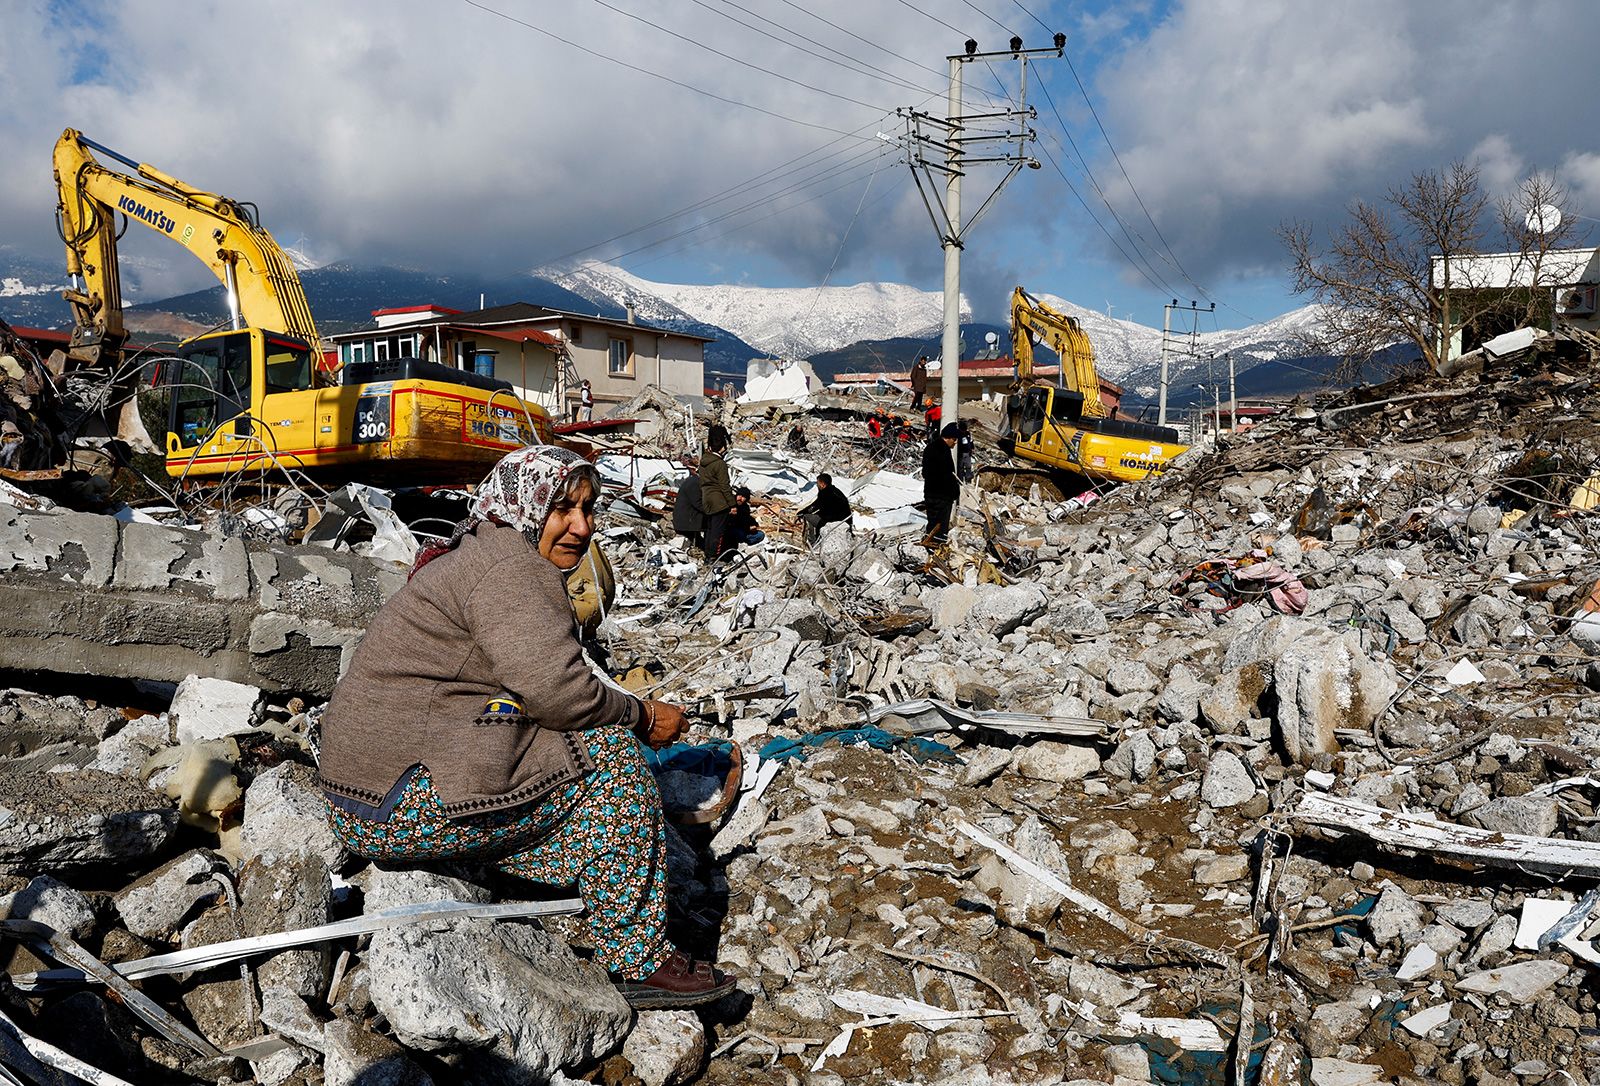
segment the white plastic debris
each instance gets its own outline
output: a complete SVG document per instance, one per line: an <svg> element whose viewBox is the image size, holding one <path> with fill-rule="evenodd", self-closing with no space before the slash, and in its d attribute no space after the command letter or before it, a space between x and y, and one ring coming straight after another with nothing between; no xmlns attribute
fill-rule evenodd
<svg viewBox="0 0 1600 1086"><path fill-rule="evenodd" d="M1485 677L1482 673L1471 661L1464 659L1455 664L1445 676L1447 682L1454 686L1462 686L1485 682Z"/></svg>

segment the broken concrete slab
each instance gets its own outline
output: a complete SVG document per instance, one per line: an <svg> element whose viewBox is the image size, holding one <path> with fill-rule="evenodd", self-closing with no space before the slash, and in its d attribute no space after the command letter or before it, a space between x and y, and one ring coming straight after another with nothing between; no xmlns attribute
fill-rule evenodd
<svg viewBox="0 0 1600 1086"><path fill-rule="evenodd" d="M259 688L222 679L189 675L177 687L169 713L178 743L199 742L234 737L254 730L261 724L265 696Z"/></svg>
<svg viewBox="0 0 1600 1086"><path fill-rule="evenodd" d="M244 814L239 839L240 857L246 861L272 855L283 857L314 855L328 869L337 869L345 854L345 848L328 823L326 800L317 785L314 770L294 762L285 762L256 776L244 794Z"/></svg>
<svg viewBox="0 0 1600 1086"><path fill-rule="evenodd" d="M1015 772L1027 778L1057 783L1080 780L1100 770L1101 759L1094 747L1048 741L1041 741L1019 749L1014 761Z"/></svg>
<svg viewBox="0 0 1600 1086"><path fill-rule="evenodd" d="M222 863L213 853L197 849L184 853L125 887L113 896L113 903L125 927L143 939L168 940L177 932L190 913L201 902L218 896L223 892L211 875Z"/></svg>
<svg viewBox="0 0 1600 1086"><path fill-rule="evenodd" d="M647 1086L674 1086L687 1081L699 1072L706 1055L706 1032L698 1016L693 1011L643 1011L636 1014L634 1024L623 1044L622 1055L632 1064L634 1073Z"/></svg>
<svg viewBox="0 0 1600 1086"><path fill-rule="evenodd" d="M0 919L33 921L78 939L85 938L95 926L94 907L83 894L47 875L33 878L23 889L0 896Z"/></svg>
<svg viewBox="0 0 1600 1086"><path fill-rule="evenodd" d="M1515 1004L1529 1003L1565 979L1570 972L1570 967L1560 962L1548 959L1534 959L1470 974L1455 982L1457 990L1488 995L1502 995Z"/></svg>
<svg viewBox="0 0 1600 1086"><path fill-rule="evenodd" d="M328 923L332 891L328 867L319 856L309 853L260 856L243 864L238 877L238 896L246 937L292 931ZM328 944L283 951L257 963L256 970L260 985L280 987L310 1000L323 998L331 962Z"/></svg>
<svg viewBox="0 0 1600 1086"><path fill-rule="evenodd" d="M393 929L375 933L367 954L371 1000L402 1044L425 1052L468 1047L477 1059L490 1060L535 1080L548 1078L556 1069L584 1064L609 1050L622 1039L633 1016L600 967L578 959L567 946L534 927L481 920L458 920L425 929ZM372 869L365 884L369 892L368 906L445 899L457 888L452 880L422 872L393 873Z"/></svg>
<svg viewBox="0 0 1600 1086"><path fill-rule="evenodd" d="M191 674L227 679L275 690L292 690L327 697L376 608L403 583L403 573L389 564L312 547L284 547L79 513L26 513L6 505L0 513L0 668L35 670L42 664L58 673L178 682ZM271 615L279 616L274 635L256 626Z"/></svg>
<svg viewBox="0 0 1600 1086"><path fill-rule="evenodd" d="M92 769L65 773L43 774L0 774L0 874L79 869L110 863L137 864L159 853L171 839L178 824L178 812L149 790L122 778Z"/></svg>
<svg viewBox="0 0 1600 1086"><path fill-rule="evenodd" d="M327 1024L322 1080L326 1086L432 1086L433 1080L392 1040L373 1032L350 1020L341 1018Z"/></svg>
<svg viewBox="0 0 1600 1086"><path fill-rule="evenodd" d="M1277 728L1286 750L1295 761L1309 765L1314 755L1334 753L1340 748L1334 733L1339 728L1367 729L1398 688L1393 665L1370 657L1355 632L1340 634L1321 624L1293 616L1278 615L1234 638L1223 659L1224 670L1236 670L1254 662L1271 666L1271 685L1278 701Z"/></svg>

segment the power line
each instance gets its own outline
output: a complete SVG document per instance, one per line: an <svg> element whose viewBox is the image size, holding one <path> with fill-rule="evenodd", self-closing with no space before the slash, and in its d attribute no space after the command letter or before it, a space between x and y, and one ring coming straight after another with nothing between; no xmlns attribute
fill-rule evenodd
<svg viewBox="0 0 1600 1086"><path fill-rule="evenodd" d="M1046 159L1091 219L1128 263L1153 287L1164 294L1171 295L1171 288L1160 281L1142 266L1123 249L1121 245L1095 214L1078 189L1067 176L1047 147L1040 146Z"/></svg>
<svg viewBox="0 0 1600 1086"><path fill-rule="evenodd" d="M868 180L851 220L842 234L834 258L812 298L811 304L795 323L802 323L810 317L839 262L848 239L866 204L867 197L877 176L884 164L880 158Z"/></svg>
<svg viewBox="0 0 1600 1086"><path fill-rule="evenodd" d="M815 12L798 4L793 0L780 0L780 2L791 8L815 19L857 41L879 50L897 59L943 79L946 73L898 53L880 44L853 32Z"/></svg>
<svg viewBox="0 0 1600 1086"><path fill-rule="evenodd" d="M766 178L802 161L809 159L852 135L848 134L787 160L724 190L634 227L596 242L540 262L540 266L559 263L602 247L608 244L716 203L757 186ZM813 166L845 153L843 148L814 161ZM864 128L874 127L881 122L876 121Z"/></svg>
<svg viewBox="0 0 1600 1086"><path fill-rule="evenodd" d="M850 185L860 178L858 174L835 186L784 207L774 209L766 214L707 237L636 263L634 267L642 267L699 245L711 242L749 228L770 219L821 199ZM892 188L866 206L873 206L895 193ZM745 210L758 205L752 204L740 210ZM883 155L892 153L884 150Z"/></svg>
<svg viewBox="0 0 1600 1086"><path fill-rule="evenodd" d="M1076 71L1069 54L1064 54L1069 69L1092 116L1125 181L1163 246L1171 256L1175 269L1208 300L1214 300L1183 268L1176 254L1171 248L1131 179L1094 106L1081 79Z"/></svg>
<svg viewBox="0 0 1600 1086"><path fill-rule="evenodd" d="M966 39L972 37L967 33L931 13L918 8L907 0L897 0L903 6L933 21Z"/></svg>
<svg viewBox="0 0 1600 1086"><path fill-rule="evenodd" d="M1051 27L1019 0L1012 0L1013 3L1038 24L1043 29L1048 33L1054 33Z"/></svg>
<svg viewBox="0 0 1600 1086"><path fill-rule="evenodd" d="M462 0L467 5L521 26L583 53L628 69L637 73L649 76L726 104L750 110L772 118L809 128L851 137L855 134L828 125L807 121L717 93L620 59L582 45L535 24L494 8L477 0Z"/></svg>
<svg viewBox="0 0 1600 1086"><path fill-rule="evenodd" d="M1152 275L1146 275L1147 280L1162 278L1139 247L1139 241L1144 241L1145 246L1154 252L1154 247L1129 227L1112 204L1094 177L1086 158L1076 143L1058 110L1045 80L1041 78L1039 84L1063 134L1077 159L1084 176L1116 223L1129 244L1144 262ZM1119 244L1118 250L1128 256ZM1168 293L1173 293L1170 286L1165 288Z"/></svg>
<svg viewBox="0 0 1600 1086"><path fill-rule="evenodd" d="M769 204L783 197L828 181L843 174L857 172L862 165L875 162L876 158L891 152L886 149L881 149L875 152L876 157L870 159L858 154L856 159L842 163L780 191L765 195L716 216L663 237L635 247L609 258L610 262L617 262L636 253L679 239L757 207ZM830 189L811 198L816 199L837 189ZM843 184L849 184L855 177L850 177Z"/></svg>
<svg viewBox="0 0 1600 1086"><path fill-rule="evenodd" d="M858 74L880 79L900 87L925 94L938 94L936 90L918 86L860 59L833 48L794 29L751 10L731 0L720 0L725 4L811 44L845 58L850 64L795 44L711 6L703 0L691 0L698 6L779 43Z"/></svg>
<svg viewBox="0 0 1600 1086"><path fill-rule="evenodd" d="M985 10L981 8L970 0L963 0L966 6L986 18L1003 32L1009 36L1014 35L1014 31Z"/></svg>
<svg viewBox="0 0 1600 1086"><path fill-rule="evenodd" d="M885 108L844 95L782 74L713 47L688 36L680 34L642 16L618 7L605 0L591 0L600 6L650 27L675 39L732 62L802 88L852 104L882 112L888 112Z"/></svg>

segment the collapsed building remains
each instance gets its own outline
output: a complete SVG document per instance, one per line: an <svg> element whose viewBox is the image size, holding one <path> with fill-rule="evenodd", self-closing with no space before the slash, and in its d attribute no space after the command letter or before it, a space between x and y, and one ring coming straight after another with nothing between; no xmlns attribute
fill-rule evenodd
<svg viewBox="0 0 1600 1086"><path fill-rule="evenodd" d="M620 589L598 632L607 669L632 688L685 704L698 737L739 746L744 784L728 811L669 832L675 938L741 975L741 993L700 1012L629 1012L603 975L564 941L572 903L474 872L389 871L345 856L326 825L314 779L316 715L338 660L404 568L351 555L0 505L0 656L14 688L0 699L0 852L8 978L0 995L0 1062L30 1081L557 1082L1321 1083L1584 1083L1600 1071L1594 937L1600 908L1600 552L1596 548L1600 418L1592 363L1543 340L1479 373L1366 390L1192 450L1164 476L1087 501L1059 501L1044 477L989 472L970 490L949 549L919 546L913 461L863 437L857 410L832 400L733 417L735 478L757 490L769 541L707 569L658 517L697 435L660 403L656 447L614 450L602 536ZM790 510L814 470L832 470L862 515L802 546ZM64 683L46 674L180 680L175 690ZM705 804L687 775L661 777L669 807Z"/></svg>

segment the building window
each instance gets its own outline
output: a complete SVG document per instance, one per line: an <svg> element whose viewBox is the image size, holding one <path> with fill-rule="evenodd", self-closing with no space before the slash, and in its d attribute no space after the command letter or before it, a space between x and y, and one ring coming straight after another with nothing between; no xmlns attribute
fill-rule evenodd
<svg viewBox="0 0 1600 1086"><path fill-rule="evenodd" d="M399 336L396 341L395 357L402 358L416 357L416 336Z"/></svg>
<svg viewBox="0 0 1600 1086"><path fill-rule="evenodd" d="M390 344L388 340L379 340L374 343L374 361L385 361L389 359L390 355Z"/></svg>
<svg viewBox="0 0 1600 1086"><path fill-rule="evenodd" d="M349 353L348 361L351 363L362 363L366 361L366 344L362 343L352 343L347 345Z"/></svg>
<svg viewBox="0 0 1600 1086"><path fill-rule="evenodd" d="M583 340L582 334L583 330L581 326L577 325L573 325L571 329L570 340L575 345L581 345Z"/></svg>
<svg viewBox="0 0 1600 1086"><path fill-rule="evenodd" d="M631 343L628 339L611 338L609 342L608 363L608 374L615 376L632 376L633 370L633 361Z"/></svg>

